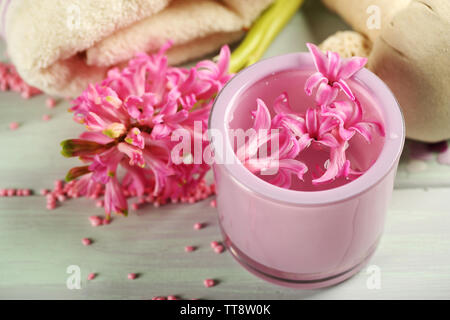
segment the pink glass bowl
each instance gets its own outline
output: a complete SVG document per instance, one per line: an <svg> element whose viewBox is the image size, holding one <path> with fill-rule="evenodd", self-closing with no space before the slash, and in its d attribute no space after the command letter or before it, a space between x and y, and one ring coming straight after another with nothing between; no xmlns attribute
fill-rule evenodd
<svg viewBox="0 0 450 320"><path fill-rule="evenodd" d="M225 243L232 254L247 270L268 281L281 285L299 288L316 288L328 286L341 282L356 273L373 254L382 234L387 207L392 193L394 180L405 137L405 129L402 114L396 99L386 85L375 75L367 69L360 70L350 82L358 99L364 104L371 107L364 111L384 123L386 135L369 144L356 140L353 160L369 169L362 176L346 184L323 190L303 191L283 189L269 183L249 172L236 158L229 134L229 128L248 128L251 124L250 111L256 107L255 101L258 96L270 104L285 89L290 96L291 104L303 108L313 106L312 97L306 97L303 91L305 77L315 71L313 61L308 53L295 53L263 60L237 74L218 95L210 116L209 129L221 133L226 138L220 144L217 139L212 139L216 162L213 166L216 184L219 220Z"/></svg>

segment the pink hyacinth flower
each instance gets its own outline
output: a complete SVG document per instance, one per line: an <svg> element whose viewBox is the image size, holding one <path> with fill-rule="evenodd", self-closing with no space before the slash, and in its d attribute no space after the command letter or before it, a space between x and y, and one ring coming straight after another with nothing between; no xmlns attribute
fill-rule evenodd
<svg viewBox="0 0 450 320"><path fill-rule="evenodd" d="M347 178L357 176L363 174L350 168L350 164L351 165L350 161L346 159L345 151L348 146L348 142L346 141L340 143L337 147L330 148L330 159L326 162L325 167L326 171L319 177L312 180L312 184L318 184L332 181L338 178L343 177Z"/></svg>
<svg viewBox="0 0 450 320"><path fill-rule="evenodd" d="M208 192L203 190L204 176L211 167L206 163L189 163L175 164L171 158L171 152L178 143L170 138L174 130L183 129L190 137L194 144L201 145L200 156L209 144L207 136L194 134L194 126L197 122L206 131L209 114L215 97L231 76L228 72L230 53L227 45L222 48L217 63L204 61L189 69L173 67L169 65L165 53L172 43L168 42L158 53L150 55L143 53L138 54L121 70L115 67L109 71L105 80L97 84L92 84L74 101L70 110L74 113L74 120L86 126L87 130L77 139L67 140L62 143L62 155L69 157L78 156L87 165L71 169L67 176L68 180L78 179L70 187L70 194L92 197L98 196L104 189L105 195L104 208L108 215L114 211L125 214L127 210L126 197L141 196L146 195L151 197L155 206L165 203L170 199L195 201ZM118 169L123 173L116 177Z"/></svg>
<svg viewBox="0 0 450 320"><path fill-rule="evenodd" d="M359 102L345 101L336 101L327 107L325 112L323 112L324 115L333 116L339 121L339 134L341 138L347 141L351 139L356 132L360 134L369 144L372 140L372 133L374 130L383 137L385 135L384 128L381 123L374 121L362 121L363 113L362 108Z"/></svg>
<svg viewBox="0 0 450 320"><path fill-rule="evenodd" d="M238 157L251 172L258 173L265 175L273 175L271 183L284 188L289 188L292 180L291 174L297 175L298 179L303 179L303 175L307 172L307 168L304 163L295 159L301 150L297 140L289 135L288 130L274 125L282 122L281 117L283 117L283 109L279 105L275 110L279 112L273 121L266 105L261 99L257 99L257 109L252 114L254 118L253 128L257 134L251 136L245 145L240 147L237 152ZM258 156L258 151L263 145L272 141L273 139L277 139L280 145L277 150L271 150L270 155L264 157ZM272 132L271 129L278 129Z"/></svg>
<svg viewBox="0 0 450 320"><path fill-rule="evenodd" d="M320 106L326 106L336 98L340 89L354 102L356 98L346 80L352 77L357 72L362 69L367 62L367 58L359 57L353 57L349 59L341 59L338 53L328 51L326 54L320 51L318 47L311 43L307 43L307 46L313 58L317 71L307 79L304 87L306 94L310 96L315 88L317 88L316 99L316 103Z"/></svg>

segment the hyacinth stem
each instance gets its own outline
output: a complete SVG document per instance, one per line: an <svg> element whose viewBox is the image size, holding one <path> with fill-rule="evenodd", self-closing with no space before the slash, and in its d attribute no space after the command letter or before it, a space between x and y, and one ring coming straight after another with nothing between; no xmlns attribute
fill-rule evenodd
<svg viewBox="0 0 450 320"><path fill-rule="evenodd" d="M258 61L278 34L292 17L301 5L303 4L304 0L276 0L253 24L246 36L237 49L234 50L231 56L229 69L230 73L235 73L248 66Z"/></svg>

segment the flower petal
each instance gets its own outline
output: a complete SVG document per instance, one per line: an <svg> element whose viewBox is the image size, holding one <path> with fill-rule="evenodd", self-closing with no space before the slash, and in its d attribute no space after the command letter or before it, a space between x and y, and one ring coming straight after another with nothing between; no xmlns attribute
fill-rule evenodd
<svg viewBox="0 0 450 320"><path fill-rule="evenodd" d="M328 80L332 82L336 80L337 79L337 75L339 71L340 65L340 57L338 53L329 51L327 53L328 60L328 64L327 71Z"/></svg>
<svg viewBox="0 0 450 320"><path fill-rule="evenodd" d="M85 131L80 135L80 139L85 140L96 142L102 144L107 144L114 141L114 139L112 139L99 132Z"/></svg>
<svg viewBox="0 0 450 320"><path fill-rule="evenodd" d="M274 103L274 109L275 113L280 114L284 113L287 114L294 113L289 103L289 98L287 92L283 92L280 96L277 97Z"/></svg>
<svg viewBox="0 0 450 320"><path fill-rule="evenodd" d="M254 121L253 128L257 131L263 129L267 130L270 129L271 121L271 116L269 111L267 107L264 102L260 99L257 99L257 110L253 112L252 113L254 117Z"/></svg>
<svg viewBox="0 0 450 320"><path fill-rule="evenodd" d="M323 82L328 82L328 79L323 76L322 73L318 72L317 72L313 74L306 80L304 88L305 93L309 96L313 95L312 94L313 89Z"/></svg>
<svg viewBox="0 0 450 320"><path fill-rule="evenodd" d="M347 97L353 101L357 100L356 99L351 89L347 83L347 82L342 79L341 79L338 81L333 83L333 87L337 87L341 89L347 96Z"/></svg>
<svg viewBox="0 0 450 320"><path fill-rule="evenodd" d="M323 82L319 85L319 89L317 90L316 97L316 101L317 105L322 106L326 106L333 102L336 98L339 92L337 88L333 87L332 87L327 83Z"/></svg>
<svg viewBox="0 0 450 320"><path fill-rule="evenodd" d="M283 159L279 160L279 168L284 171L286 170L291 172L297 175L297 176L300 180L304 180L303 179L304 174L308 171L308 167L303 162L293 159Z"/></svg>
<svg viewBox="0 0 450 320"><path fill-rule="evenodd" d="M341 67L338 74L337 75L338 78L343 79L347 79L351 77L357 72L363 68L366 64L368 59L363 57L353 57L349 59L344 59L341 63Z"/></svg>
<svg viewBox="0 0 450 320"><path fill-rule="evenodd" d="M306 45L308 49L312 55L316 68L322 75L327 76L327 74L328 60L326 56L318 47L311 43L307 43Z"/></svg>

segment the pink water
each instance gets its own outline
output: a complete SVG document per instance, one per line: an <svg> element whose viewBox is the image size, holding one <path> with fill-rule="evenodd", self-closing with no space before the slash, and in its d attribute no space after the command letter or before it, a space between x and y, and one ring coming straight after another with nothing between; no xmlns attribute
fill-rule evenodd
<svg viewBox="0 0 450 320"><path fill-rule="evenodd" d="M235 101L240 103L232 106L228 119L228 129L242 129L246 130L252 127L253 121L250 112L256 109L256 99L260 98L265 102L274 117L273 102L283 91L288 93L290 105L296 112L304 113L308 107L315 107L314 97L307 96L303 89L305 81L310 76L311 71L294 70L275 73L257 82L242 92ZM306 151L301 152L297 159L304 162L310 170L304 175L304 181L295 178L290 189L301 191L319 191L338 187L353 181L342 177L328 183L317 185L312 184L312 174L318 164L322 169L325 162L330 156L326 149L315 148L313 143ZM360 135L355 134L346 153L347 157L352 162L352 168L359 171L367 171L377 159L382 149L384 142L384 138L375 134L372 143L368 144ZM369 92L359 81L349 81L363 108L363 120L376 121L383 123L379 108ZM273 176L256 174L263 180L271 180ZM342 93L337 99L347 99ZM241 146L235 145L235 150Z"/></svg>

